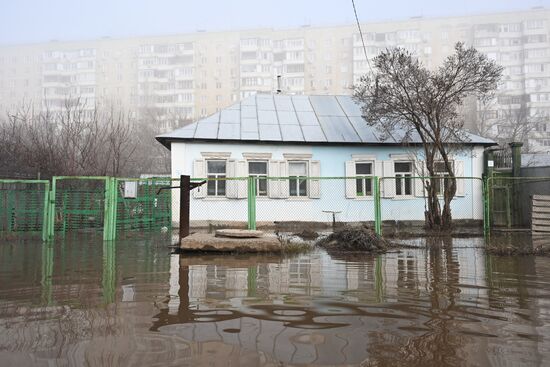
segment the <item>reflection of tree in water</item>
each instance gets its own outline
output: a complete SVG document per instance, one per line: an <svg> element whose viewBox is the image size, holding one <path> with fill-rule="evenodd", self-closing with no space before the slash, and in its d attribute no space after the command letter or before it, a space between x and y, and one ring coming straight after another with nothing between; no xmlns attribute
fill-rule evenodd
<svg viewBox="0 0 550 367"><path fill-rule="evenodd" d="M427 251L428 261L425 268L428 289L429 310L418 308L414 310L420 315L429 319L420 330L411 330L417 333L421 332L421 335L410 337L403 337L404 331L394 331L394 335L383 332L371 333L368 348L370 356L363 365L392 365L396 366L403 365L436 366L461 365L460 348L464 347L465 341L456 331L455 315L457 296L459 292L459 264L452 252L452 238L427 238ZM408 285L402 283L404 279L411 278L403 276L403 268L399 266L399 288ZM407 303L406 299L397 301Z"/></svg>

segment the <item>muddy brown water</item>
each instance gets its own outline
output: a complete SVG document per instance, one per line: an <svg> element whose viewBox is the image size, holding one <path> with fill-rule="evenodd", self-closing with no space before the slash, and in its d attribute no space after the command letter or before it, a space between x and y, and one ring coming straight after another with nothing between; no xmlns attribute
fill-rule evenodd
<svg viewBox="0 0 550 367"><path fill-rule="evenodd" d="M151 237L105 243L92 238L67 238L46 246L36 242L0 242L0 366L268 366L291 365L436 366L550 366L550 258L529 256L503 257L485 256L482 239L435 240L423 239L408 241L419 246L378 256L335 254L318 251L291 257L269 255L207 256L173 255L168 247L169 238Z"/></svg>

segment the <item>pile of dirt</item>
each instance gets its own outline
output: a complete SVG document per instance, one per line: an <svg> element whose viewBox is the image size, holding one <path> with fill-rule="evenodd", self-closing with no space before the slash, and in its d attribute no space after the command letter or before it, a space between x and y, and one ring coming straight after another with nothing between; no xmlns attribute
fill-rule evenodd
<svg viewBox="0 0 550 367"><path fill-rule="evenodd" d="M306 228L299 232L291 234L294 236L296 236L304 240L314 240L318 238L319 236L320 235L316 232L310 229L308 229Z"/></svg>
<svg viewBox="0 0 550 367"><path fill-rule="evenodd" d="M388 242L379 236L372 230L363 226L361 227L344 227L338 230L326 237L318 241L316 245L329 251L355 251L377 253L381 253L386 252L390 245Z"/></svg>

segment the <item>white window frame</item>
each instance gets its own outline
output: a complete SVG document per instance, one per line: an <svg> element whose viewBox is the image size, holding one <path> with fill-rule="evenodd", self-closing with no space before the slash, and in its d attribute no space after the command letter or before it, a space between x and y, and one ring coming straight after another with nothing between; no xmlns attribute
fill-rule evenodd
<svg viewBox="0 0 550 367"><path fill-rule="evenodd" d="M309 160L302 159L300 160L288 160L287 162L289 175L288 184L288 192L289 198L294 199L302 199L309 198L309 189L310 191L308 176L310 164ZM305 170L306 176L290 176L290 168L291 164L295 164L298 163L305 163ZM304 195L300 195L300 181L302 181L305 180L306 186L306 190ZM291 195L291 181L296 180L296 189L297 195ZM306 177L306 179L300 180L300 177Z"/></svg>
<svg viewBox="0 0 550 367"><path fill-rule="evenodd" d="M265 198L269 197L269 187L267 178L269 175L269 160L251 159L253 160L247 160L247 167L249 176L254 177L256 197L260 197ZM265 164L265 174L250 173L250 163L261 163ZM262 178L262 176L265 181L266 190L265 188L265 193L260 194L259 189L259 182Z"/></svg>
<svg viewBox="0 0 550 367"><path fill-rule="evenodd" d="M441 197L444 196L444 189L446 180L448 180L449 175L447 171L442 171L438 172L434 172L434 176L435 177L439 177L436 182L440 182L439 183L437 188L436 186L437 196ZM453 168L453 172L456 177L456 167L455 160L450 160L451 165L452 164ZM443 160L436 160L434 163L434 171L436 170L435 169L437 164L441 164L445 165Z"/></svg>
<svg viewBox="0 0 550 367"><path fill-rule="evenodd" d="M374 160L354 160L356 176L356 198L373 198L374 193L373 178L375 175L375 164ZM357 164L370 164L371 168L370 167L371 173L366 175L361 175L357 173ZM370 194L359 195L358 187L359 188L358 182L361 181L361 185L366 188L366 184L367 180L370 180Z"/></svg>
<svg viewBox="0 0 550 367"><path fill-rule="evenodd" d="M206 188L206 196L213 198L227 197L227 180L217 180L219 178L227 178L227 163L228 165L227 159L213 158L209 158L205 160L205 166L206 176L208 179L212 178L216 178L216 180L210 181L206 183L207 187ZM208 167L208 162L223 162L225 166L225 173L210 173ZM215 183L214 184L214 188L215 194L210 194L209 191L209 187L208 187L211 182ZM224 189L223 195L219 193L219 182L224 182Z"/></svg>
<svg viewBox="0 0 550 367"><path fill-rule="evenodd" d="M414 197L414 180L411 178L415 176L414 172L415 168L415 162L412 160L406 160L401 159L393 161L394 168L395 184L395 198L403 198ZM410 170L407 172L396 172L396 163L406 163L410 164ZM409 177L408 179L410 187L410 193L406 195L406 185L407 177ZM402 194L397 192L401 190ZM398 185L398 179L399 178L400 182Z"/></svg>

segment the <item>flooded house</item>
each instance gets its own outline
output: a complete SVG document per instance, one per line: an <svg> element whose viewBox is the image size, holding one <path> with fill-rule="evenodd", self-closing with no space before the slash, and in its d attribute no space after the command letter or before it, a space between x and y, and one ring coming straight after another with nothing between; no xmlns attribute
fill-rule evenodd
<svg viewBox="0 0 550 367"><path fill-rule="evenodd" d="M172 178L178 178L182 175L209 179L206 184L194 190L191 201L191 222L246 222L247 200L250 188L246 178L253 176L256 199L256 214L258 223L270 223L284 221L327 222L334 218L342 222L362 222L374 220L373 202L378 188L383 202L384 220L409 221L424 221L425 191L422 179L417 177L427 176L420 139L413 135L405 146L401 132L386 137L363 119L360 106L350 96L322 95L309 95L256 94L248 97L212 115L168 133L157 136L157 140L171 150ZM457 182L457 192L452 204L453 217L457 219L483 220L482 183L481 179L484 167L483 154L485 148L495 143L491 140L468 133L468 139L455 152L452 159ZM438 190L443 191L446 174L442 164L435 164L441 178ZM176 209L179 202L176 197L173 204ZM378 186L375 177L381 177Z"/></svg>

